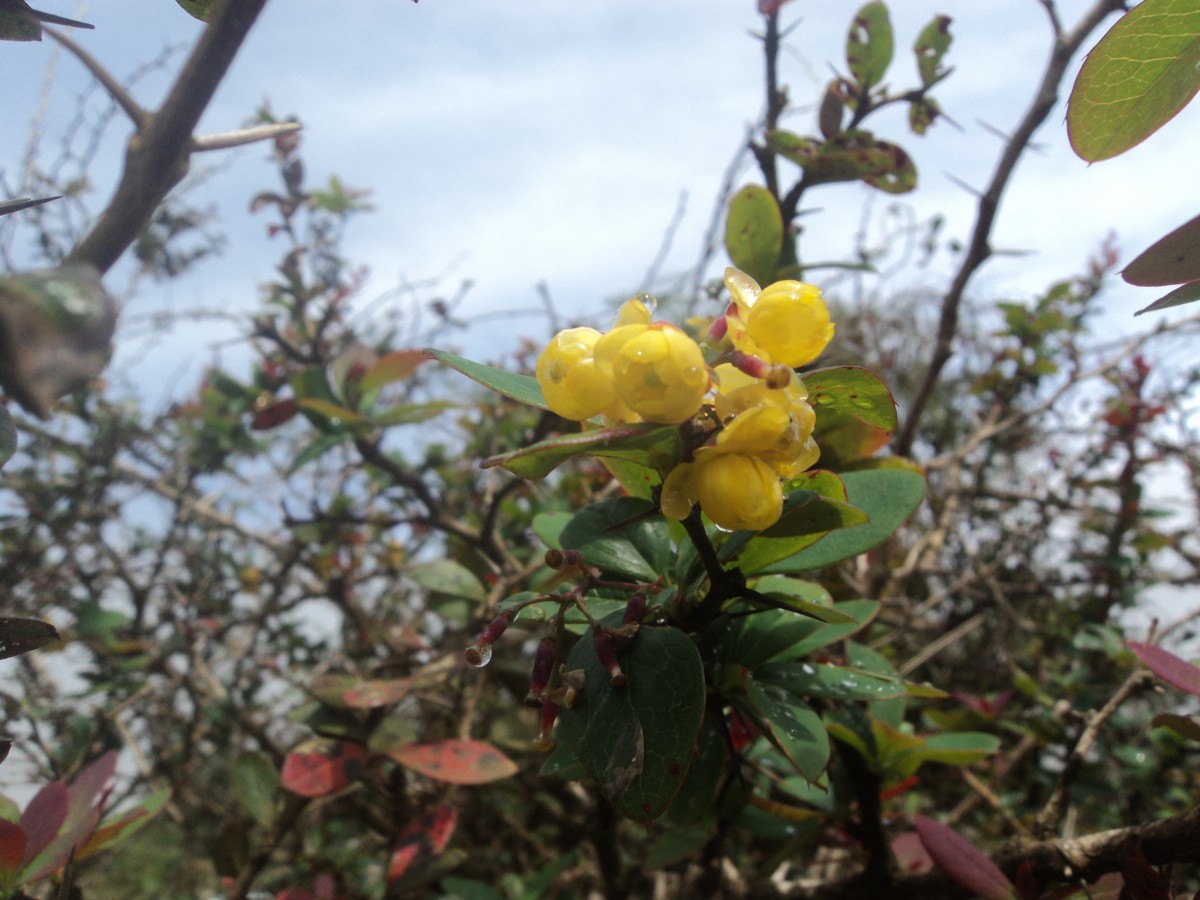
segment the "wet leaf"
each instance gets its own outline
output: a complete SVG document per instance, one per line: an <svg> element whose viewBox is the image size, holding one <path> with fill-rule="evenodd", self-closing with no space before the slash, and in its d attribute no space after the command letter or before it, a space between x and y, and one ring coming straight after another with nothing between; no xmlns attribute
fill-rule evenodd
<svg viewBox="0 0 1200 900"><path fill-rule="evenodd" d="M1111 158L1139 144L1177 114L1200 90L1200 7L1192 0L1144 0L1118 20L1088 55L1076 79L1068 101L1067 123L1070 142L1077 155L1090 162Z"/></svg>
<svg viewBox="0 0 1200 900"><path fill-rule="evenodd" d="M763 568L765 573L789 573L821 568L852 557L871 549L890 537L921 503L924 497L925 483L921 476L906 469L869 469L842 473L841 478L847 487L847 502L868 514L869 522L831 532L813 545L792 556Z"/></svg>
<svg viewBox="0 0 1200 900"><path fill-rule="evenodd" d="M784 224L778 204L769 190L758 185L746 185L731 199L726 223L725 245L733 265L761 284L772 281L783 248Z"/></svg>
<svg viewBox="0 0 1200 900"><path fill-rule="evenodd" d="M446 740L437 742L406 744L388 751L388 755L405 767L432 779L454 784L469 785L482 784L510 777L517 772L517 765L499 750L484 742L472 740Z"/></svg>
<svg viewBox="0 0 1200 900"><path fill-rule="evenodd" d="M578 550L586 563L611 574L622 575L641 581L653 581L670 568L673 558L668 526L652 503L638 498L614 498L584 508L569 521L559 535L563 548Z"/></svg>
<svg viewBox="0 0 1200 900"><path fill-rule="evenodd" d="M847 462L872 455L889 441L897 425L896 403L889 389L877 375L862 367L843 366L815 370L804 374L803 381L809 392L809 400L816 414L816 423L813 436L821 450L821 465L835 468Z"/></svg>
<svg viewBox="0 0 1200 900"><path fill-rule="evenodd" d="M798 697L810 697L840 700L879 700L905 696L907 692L904 684L897 679L881 677L861 669L808 662L772 663L755 670L754 674L762 683L781 688Z"/></svg>
<svg viewBox="0 0 1200 900"><path fill-rule="evenodd" d="M746 697L752 713L772 742L793 765L798 773L810 782L816 781L826 769L830 754L829 736L820 717L806 703L777 686L759 679L756 674L746 676Z"/></svg>
<svg viewBox="0 0 1200 900"><path fill-rule="evenodd" d="M359 777L365 760L365 751L362 746L354 743L323 738L305 740L286 756L281 778L282 786L293 793L310 798L320 797L343 790Z"/></svg>
<svg viewBox="0 0 1200 900"><path fill-rule="evenodd" d="M703 667L693 641L675 628L643 626L629 646L616 654L629 683L622 688L611 687L608 673L597 657L588 634L577 642L568 659L567 670L583 669L584 686L574 707L561 710L558 734L621 814L647 826L667 810L689 771L703 715L705 690Z"/></svg>

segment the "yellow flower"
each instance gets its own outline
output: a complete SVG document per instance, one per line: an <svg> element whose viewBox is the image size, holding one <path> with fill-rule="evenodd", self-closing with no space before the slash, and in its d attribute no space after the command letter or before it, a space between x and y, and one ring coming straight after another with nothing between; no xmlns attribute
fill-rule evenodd
<svg viewBox="0 0 1200 900"><path fill-rule="evenodd" d="M595 361L595 347L601 336L595 329L581 327L563 330L554 337L540 356L536 368L536 377L548 405L552 411L567 419L582 420L590 418L612 407L617 400L611 372L603 370Z"/></svg>
<svg viewBox="0 0 1200 900"><path fill-rule="evenodd" d="M807 399L807 391L801 379L792 372L789 384L782 388L773 389L728 365L721 365L716 370L720 390L715 398L715 409L724 426L711 446L697 450L697 457L710 452L739 452L754 455L771 465L782 479L794 477L812 466L819 458L819 449L812 437L816 416Z"/></svg>
<svg viewBox="0 0 1200 900"><path fill-rule="evenodd" d="M611 372L616 394L628 408L646 420L663 424L678 424L690 419L699 411L711 382L710 374L698 344L679 329L666 323L639 323L618 326L598 340L595 347L595 358L600 368Z"/></svg>
<svg viewBox="0 0 1200 900"><path fill-rule="evenodd" d="M762 530L774 524L780 518L784 498L778 473L757 457L738 453L714 453L677 467L666 477L661 494L661 504L664 515L679 520L685 519L697 501L713 523L724 530Z"/></svg>
<svg viewBox="0 0 1200 900"><path fill-rule="evenodd" d="M728 332L737 349L769 361L795 368L813 361L825 348L833 336L834 328L819 288L797 281L786 280L774 283L762 289L745 273L731 267L726 269L725 282L731 293L738 315L730 318Z"/></svg>

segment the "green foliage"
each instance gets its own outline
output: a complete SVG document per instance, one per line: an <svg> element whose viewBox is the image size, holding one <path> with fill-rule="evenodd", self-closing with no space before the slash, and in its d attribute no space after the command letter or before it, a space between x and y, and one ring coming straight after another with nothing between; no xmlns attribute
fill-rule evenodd
<svg viewBox="0 0 1200 900"><path fill-rule="evenodd" d="M1081 69L1071 93L1067 117L1069 138L1077 154L1090 163L1111 158L1140 143L1176 115L1200 89L1200 11L1188 0L1146 0L1126 13L1091 51Z"/></svg>

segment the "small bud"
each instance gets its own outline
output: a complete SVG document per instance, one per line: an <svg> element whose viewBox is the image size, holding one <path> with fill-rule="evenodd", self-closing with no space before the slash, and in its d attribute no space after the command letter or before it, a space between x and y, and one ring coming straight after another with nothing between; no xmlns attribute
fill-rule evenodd
<svg viewBox="0 0 1200 900"><path fill-rule="evenodd" d="M516 617L516 612L512 610L506 610L494 618L476 640L475 644L465 649L465 658L472 665L476 667L485 667L492 657L492 645L504 632Z"/></svg>
<svg viewBox="0 0 1200 900"><path fill-rule="evenodd" d="M547 697L541 705L540 730L538 735L533 742L534 748L542 752L548 752L556 746L556 742L551 733L557 717L557 705Z"/></svg>
<svg viewBox="0 0 1200 900"><path fill-rule="evenodd" d="M765 380L766 387L773 390L780 390L786 388L792 383L793 375L793 371L790 367L783 365L775 365L770 368Z"/></svg>
<svg viewBox="0 0 1200 900"><path fill-rule="evenodd" d="M725 315L721 315L714 319L707 332L706 337L711 343L716 343L722 340L726 335L728 331L728 324Z"/></svg>
<svg viewBox="0 0 1200 900"><path fill-rule="evenodd" d="M552 548L545 553L545 562L548 567L556 571L561 571L570 567L582 564L582 557L578 550L569 549L567 550L560 550Z"/></svg>
<svg viewBox="0 0 1200 900"><path fill-rule="evenodd" d="M610 676L610 685L615 688L624 687L628 682L628 677L622 672L610 637L602 631L594 631L593 636L593 646L598 659Z"/></svg>
<svg viewBox="0 0 1200 900"><path fill-rule="evenodd" d="M735 351L732 356L732 365L745 374L755 378L764 380L769 378L771 371L774 367L757 357L740 351Z"/></svg>
<svg viewBox="0 0 1200 900"><path fill-rule="evenodd" d="M626 607L622 621L622 626L640 622L645 614L647 606L647 598L644 591L639 590L632 595Z"/></svg>
<svg viewBox="0 0 1200 900"><path fill-rule="evenodd" d="M536 708L542 704L545 698L545 694L553 669L553 665L557 655L558 647L556 639L552 637L546 637L541 640L535 655L532 671L530 689L524 700L524 705Z"/></svg>

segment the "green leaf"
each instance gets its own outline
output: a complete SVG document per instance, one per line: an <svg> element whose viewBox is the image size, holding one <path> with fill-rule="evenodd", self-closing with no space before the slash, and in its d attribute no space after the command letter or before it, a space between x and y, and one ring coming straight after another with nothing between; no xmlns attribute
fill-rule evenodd
<svg viewBox="0 0 1200 900"><path fill-rule="evenodd" d="M755 678L766 684L781 688L799 697L812 697L839 700L880 700L901 697L907 693L904 685L898 679L882 677L863 670L849 667L806 662L782 662L760 667L754 671Z"/></svg>
<svg viewBox="0 0 1200 900"><path fill-rule="evenodd" d="M279 773L275 765L261 752L245 751L236 758L232 775L232 793L249 815L265 830L270 830L276 816L276 803L279 787Z"/></svg>
<svg viewBox="0 0 1200 900"><path fill-rule="evenodd" d="M415 583L429 591L452 597L457 597L475 601L482 601L485 597L484 587L474 573L460 563L448 558L441 558L412 567L406 573Z"/></svg>
<svg viewBox="0 0 1200 900"><path fill-rule="evenodd" d="M826 626L818 620L785 610L767 609L739 616L719 619L704 634L702 642L706 658L710 657L720 664L753 670L777 658L791 657L792 648Z"/></svg>
<svg viewBox="0 0 1200 900"><path fill-rule="evenodd" d="M549 409L538 384L534 377L471 361L451 353L434 349L425 349L427 354L489 389L524 404L544 409Z"/></svg>
<svg viewBox="0 0 1200 900"><path fill-rule="evenodd" d="M23 0L8 0L0 4L0 40L17 41L40 41L42 37L42 29L38 18Z"/></svg>
<svg viewBox="0 0 1200 900"><path fill-rule="evenodd" d="M1188 717L1171 713L1160 713L1153 717L1150 724L1155 727L1167 727L1183 737L1195 742L1200 742L1200 722Z"/></svg>
<svg viewBox="0 0 1200 900"><path fill-rule="evenodd" d="M334 434L323 434L308 445L293 459L287 470L288 475L293 474L305 465L315 460L351 438L350 432L343 432Z"/></svg>
<svg viewBox="0 0 1200 900"><path fill-rule="evenodd" d="M714 719L722 714L710 711L706 715L696 743L695 757L684 782L667 813L668 831L695 823L708 821L714 812L717 799L725 782L729 755L724 728Z"/></svg>
<svg viewBox="0 0 1200 900"><path fill-rule="evenodd" d="M1136 312L1135 316L1145 313L1188 304L1200 300L1200 279L1183 285Z"/></svg>
<svg viewBox="0 0 1200 900"><path fill-rule="evenodd" d="M761 682L756 676L746 675L746 696L752 712L773 744L780 750L801 776L812 782L819 778L828 764L830 753L829 737L821 718L805 703L778 686Z"/></svg>
<svg viewBox="0 0 1200 900"><path fill-rule="evenodd" d="M755 590L786 606L795 611L827 623L852 624L856 621L850 616L834 607L829 593L820 585L816 583L779 575L771 575L757 580L753 585Z"/></svg>
<svg viewBox="0 0 1200 900"><path fill-rule="evenodd" d="M874 649L855 641L848 641L846 647L847 662L851 666L884 678L899 680L898 674L890 662ZM905 688L903 693L892 699L877 698L868 704L868 713L872 718L881 720L895 727L899 727L903 721L906 707L906 696L912 693L909 683L902 682ZM920 686L912 685L913 690L924 693ZM935 692L935 696L942 692Z"/></svg>
<svg viewBox="0 0 1200 900"><path fill-rule="evenodd" d="M847 64L854 79L865 92L881 81L892 60L894 49L894 36L886 5L878 0L874 0L859 9L853 21L847 38L846 51Z"/></svg>
<svg viewBox="0 0 1200 900"><path fill-rule="evenodd" d="M865 512L851 505L801 492L800 502L787 504L779 521L752 538L738 557L738 566L749 575L764 570L771 564L787 558L834 530L856 526L867 522L868 517Z"/></svg>
<svg viewBox="0 0 1200 900"><path fill-rule="evenodd" d="M835 608L854 620L853 623L832 623L824 624L790 647L786 656L781 658L798 659L808 655L824 647L842 640L860 631L872 622L882 606L879 601L858 599L846 601L836 604Z"/></svg>
<svg viewBox="0 0 1200 900"><path fill-rule="evenodd" d="M1071 146L1082 159L1093 162L1114 157L1143 141L1178 113L1200 89L1200 7L1192 0L1145 0L1119 19L1088 55L1075 82L1068 102L1067 123Z"/></svg>
<svg viewBox="0 0 1200 900"><path fill-rule="evenodd" d="M622 497L587 506L576 514L561 532L559 538L564 548L578 550L586 563L608 572L650 582L669 570L673 557L668 526L652 503L638 498Z"/></svg>
<svg viewBox="0 0 1200 900"><path fill-rule="evenodd" d="M935 762L957 766L969 765L993 755L1000 749L1000 739L994 735L980 732L958 732L943 734L935 734L923 739L907 739L920 741L915 746L901 747L893 746L891 753L885 755L885 765L902 779L914 773L924 762ZM878 742L881 734L877 732L876 737Z"/></svg>
<svg viewBox="0 0 1200 900"><path fill-rule="evenodd" d="M436 401L427 403L405 404L393 407L371 415L370 421L372 425L381 427L414 424L430 420L446 410L453 408L455 404L444 402Z"/></svg>
<svg viewBox="0 0 1200 900"><path fill-rule="evenodd" d="M608 798L627 817L648 826L666 810L683 783L691 765L705 705L705 680L700 658L692 639L676 629L647 626L640 629L630 645L616 654L629 683L623 688L611 687L607 672L594 653L593 642L586 633L576 644L568 658L567 670L582 669L586 677L578 702L571 708L562 710L558 732Z"/></svg>
<svg viewBox="0 0 1200 900"><path fill-rule="evenodd" d="M1127 283L1140 286L1165 286L1200 280L1200 216L1197 216L1154 243L1151 247L1139 254L1122 272L1122 277Z"/></svg>
<svg viewBox="0 0 1200 900"><path fill-rule="evenodd" d="M17 448L17 432L10 413L4 403L0 402L0 468L13 456Z"/></svg>
<svg viewBox="0 0 1200 900"><path fill-rule="evenodd" d="M731 200L726 224L725 245L733 264L762 285L772 280L782 252L784 232L782 216L775 198L766 188L756 185L745 185Z"/></svg>
<svg viewBox="0 0 1200 900"><path fill-rule="evenodd" d="M176 0L177 4L195 18L203 21L207 21L215 0Z"/></svg>
<svg viewBox="0 0 1200 900"><path fill-rule="evenodd" d="M561 542L561 533L570 521L574 514L566 511L546 512L535 514L532 524L534 532L549 548L562 550L563 546Z"/></svg>
<svg viewBox="0 0 1200 900"><path fill-rule="evenodd" d="M878 376L864 368L848 366L819 369L805 373L802 377L817 418L813 436L821 450L821 465L835 468L849 461L872 455L889 441L897 425L896 403L890 391Z"/></svg>
<svg viewBox="0 0 1200 900"><path fill-rule="evenodd" d="M561 464L578 456L593 456L622 459L667 470L675 464L683 452L678 426L649 423L633 423L609 428L585 430L576 434L554 437L513 451L488 458L480 464L484 468L499 466L521 477L536 479L543 478Z"/></svg>
<svg viewBox="0 0 1200 900"><path fill-rule="evenodd" d="M913 48L923 86L927 88L944 78L950 72L940 65L951 44L952 38L949 32L950 16L938 15L923 28L914 44Z"/></svg>
<svg viewBox="0 0 1200 900"><path fill-rule="evenodd" d="M848 501L871 518L867 523L831 532L814 545L764 569L765 573L788 573L820 568L851 558L871 549L890 537L916 509L924 499L925 483L921 476L907 469L870 469L843 473L841 477L846 486Z"/></svg>

